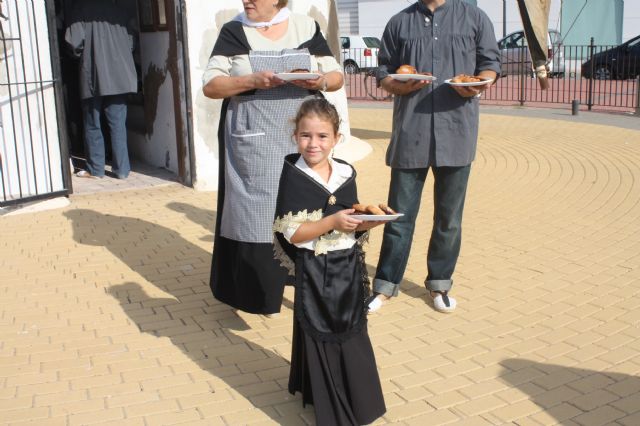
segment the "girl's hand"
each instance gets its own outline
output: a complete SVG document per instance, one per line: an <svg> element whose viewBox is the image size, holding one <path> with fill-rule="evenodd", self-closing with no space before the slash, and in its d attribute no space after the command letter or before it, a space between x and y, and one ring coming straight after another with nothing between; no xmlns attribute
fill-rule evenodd
<svg viewBox="0 0 640 426"><path fill-rule="evenodd" d="M268 89L280 86L286 83L276 76L274 72L270 71L261 71L252 74L253 83L256 89Z"/></svg>
<svg viewBox="0 0 640 426"><path fill-rule="evenodd" d="M353 232L364 222L349 215L351 215L356 210L352 209L346 209L337 212L330 216L332 220L332 229L334 229L343 232Z"/></svg>

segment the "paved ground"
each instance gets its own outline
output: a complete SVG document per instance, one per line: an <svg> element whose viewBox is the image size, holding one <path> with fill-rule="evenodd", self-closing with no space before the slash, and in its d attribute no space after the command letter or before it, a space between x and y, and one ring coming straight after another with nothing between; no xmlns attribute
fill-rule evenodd
<svg viewBox="0 0 640 426"><path fill-rule="evenodd" d="M389 413L376 424L562 425L640 425L640 129L486 113L481 116L481 137L468 195L462 256L454 279L459 308L452 316L434 312L424 294L426 238L430 225L432 195L427 189L402 294L369 320ZM62 209L0 218L0 424L65 425L105 424L122 425L165 425L312 424L313 411L286 392L291 328L291 294L288 290L282 315L274 319L235 313L213 299L207 289L216 193L199 193L174 183L156 188L71 196L71 205ZM372 143L372 154L356 163L363 202L385 201L389 173L382 161L391 123L390 109L351 109L353 134ZM375 231L368 249L368 264L373 268L377 261L381 232Z"/></svg>

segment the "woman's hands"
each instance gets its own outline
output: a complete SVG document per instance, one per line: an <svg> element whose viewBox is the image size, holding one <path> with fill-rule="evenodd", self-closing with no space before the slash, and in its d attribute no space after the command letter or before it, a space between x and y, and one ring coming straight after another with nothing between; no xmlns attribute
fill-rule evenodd
<svg viewBox="0 0 640 426"><path fill-rule="evenodd" d="M275 73L271 71L262 71L251 74L253 85L255 89L268 89L280 86L286 83L286 82L277 77Z"/></svg>
<svg viewBox="0 0 640 426"><path fill-rule="evenodd" d="M297 80L293 80L289 82L302 88L309 90L318 90L316 91L326 90L327 86L327 82L325 77L326 76L322 75L315 79Z"/></svg>

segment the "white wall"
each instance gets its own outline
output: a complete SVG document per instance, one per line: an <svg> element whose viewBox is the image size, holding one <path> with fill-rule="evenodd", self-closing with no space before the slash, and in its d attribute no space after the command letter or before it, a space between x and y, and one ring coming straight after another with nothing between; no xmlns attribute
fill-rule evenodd
<svg viewBox="0 0 640 426"><path fill-rule="evenodd" d="M0 185L4 182L4 191L9 200L63 190L64 186L61 167L61 159L53 83L44 83L42 87L38 84L0 86L0 155L2 159L2 167ZM5 37L9 38L22 36L21 42L7 42L7 62L4 61L4 47L0 52L0 83L15 82L52 81L52 75L49 37L44 2L31 2L19 0L0 1L2 14L8 17L8 21L2 22ZM38 70L38 58L42 68ZM3 201L2 193L0 189L0 201ZM9 96L11 90L11 102Z"/></svg>
<svg viewBox="0 0 640 426"><path fill-rule="evenodd" d="M190 74L193 104L193 132L194 146L192 154L195 160L194 187L199 190L216 190L218 182L218 142L217 133L222 101L208 99L202 93L202 76L219 31L223 24L231 19L242 10L242 0L186 0L186 8L189 38L187 42L190 62ZM308 14L320 22L321 26L328 22L328 0L289 0L289 7L295 12ZM344 91L332 95L330 100L336 104L348 133L348 121L346 95Z"/></svg>
<svg viewBox="0 0 640 426"><path fill-rule="evenodd" d="M168 71L169 34L166 30L161 32L146 32L140 33L140 50L144 100L144 106L130 106L129 122L134 121L128 134L128 147L132 157L141 159L144 163L167 169L178 175L178 167L173 84L171 75Z"/></svg>

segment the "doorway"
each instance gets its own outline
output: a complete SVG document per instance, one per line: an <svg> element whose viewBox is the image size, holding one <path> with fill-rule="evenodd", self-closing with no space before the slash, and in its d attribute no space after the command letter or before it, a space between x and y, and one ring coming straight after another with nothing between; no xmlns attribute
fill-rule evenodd
<svg viewBox="0 0 640 426"><path fill-rule="evenodd" d="M133 53L137 76L137 92L127 95L127 132L128 150L132 165L132 176L143 176L150 175L191 185L189 138L190 134L185 129L186 118L181 113L190 109L185 106L186 99L181 95L187 82L183 77L185 72L177 66L185 63L175 46L179 40L176 29L179 16L175 11L174 0L102 0L116 2L128 16L128 29L133 39L135 47ZM65 32L75 6L84 0L55 0L55 5L63 98L63 102L67 118L66 129L69 135L69 149L74 168L83 168L85 155L79 77L79 61L71 55L65 41ZM108 126L103 122L102 129L105 136L105 151L108 165L110 157ZM82 185L82 180L74 179L74 188L78 193L78 184Z"/></svg>

